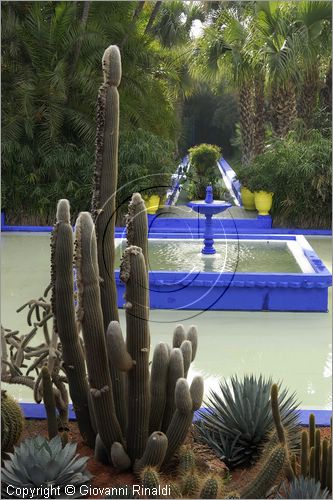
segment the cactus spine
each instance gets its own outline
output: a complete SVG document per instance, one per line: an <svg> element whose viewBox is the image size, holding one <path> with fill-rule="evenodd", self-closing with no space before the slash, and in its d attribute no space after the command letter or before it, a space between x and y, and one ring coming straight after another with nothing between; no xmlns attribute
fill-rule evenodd
<svg viewBox="0 0 333 500"><path fill-rule="evenodd" d="M106 332L108 326L111 321L119 321L117 302L117 293L114 275L114 261L115 257L114 238L114 233L116 213L116 200L118 169L119 114L119 96L118 89L121 79L121 59L120 52L117 46L111 45L105 50L102 61L104 81L99 90L97 106L96 156L95 161L94 187L92 202L92 213L96 228L98 262L101 279L100 283L101 305L103 314L104 332ZM124 385L124 374L120 372L110 363L110 371L117 417L124 431L126 427L126 409Z"/></svg>
<svg viewBox="0 0 333 500"><path fill-rule="evenodd" d="M1 390L1 448L2 452L8 452L12 451L13 447L18 441L22 433L23 428L24 424L24 420L22 412L18 404L5 390Z"/></svg>
<svg viewBox="0 0 333 500"><path fill-rule="evenodd" d="M106 449L109 450L114 441L122 442L122 435L115 411L111 380L109 372L102 312L100 299L99 276L96 239L93 221L89 213L83 211L77 219L76 228L76 240L75 245L76 249L75 260L77 272L78 300L78 319L81 323L85 346L91 396L99 435Z"/></svg>
<svg viewBox="0 0 333 500"><path fill-rule="evenodd" d="M126 248L122 258L120 274L121 278L126 284L126 295L127 303L126 308L127 350L134 362L133 368L128 373L128 416L127 439L127 451L133 463L137 459L141 457L144 451L148 436L150 404L149 369L149 358L150 338L148 322L149 317L148 298L148 282L144 257L139 247L131 246Z"/></svg>
<svg viewBox="0 0 333 500"><path fill-rule="evenodd" d="M59 336L62 345L63 359L63 366L67 375L70 393L79 427L83 440L87 442L89 446L94 447L95 433L91 424L88 403L88 387L85 364L84 355L80 341L76 323L75 313L73 271L73 232L70 223L70 209L68 201L63 199L58 202L56 220L51 239L51 261L52 307L54 318L54 330Z"/></svg>
<svg viewBox="0 0 333 500"><path fill-rule="evenodd" d="M186 380L187 379L182 378L177 381L175 392L176 409L166 433L168 440L168 449L165 458L164 463L167 463L173 455L183 443L193 420L194 411L199 409L201 405L203 396L203 381L201 377L196 377L193 379L190 389Z"/></svg>
<svg viewBox="0 0 333 500"><path fill-rule="evenodd" d="M148 490L149 494L148 493L147 498L157 498L160 496L156 493L154 493L154 490L158 491L160 486L160 478L158 473L155 468L151 467L145 467L142 472L141 476L142 484L145 489L144 491Z"/></svg>
<svg viewBox="0 0 333 500"><path fill-rule="evenodd" d="M218 480L214 477L210 477L205 481L200 494L200 498L203 499L213 499L217 498L218 491L219 487Z"/></svg>
<svg viewBox="0 0 333 500"><path fill-rule="evenodd" d="M53 392L52 382L50 374L47 367L45 365L42 369L42 379L43 395L43 399L47 417L48 435L50 440L54 437L58 435L58 428L55 399Z"/></svg>
<svg viewBox="0 0 333 500"><path fill-rule="evenodd" d="M146 268L148 271L148 225L146 207L144 201L139 193L134 193L128 207L126 230L128 246L137 246L141 248L145 261Z"/></svg>
<svg viewBox="0 0 333 500"><path fill-rule="evenodd" d="M150 385L151 401L153 401L150 412L149 433L160 430L166 403L166 395L167 379L169 359L169 354L168 349L165 343L159 343L156 347L155 346L151 370Z"/></svg>

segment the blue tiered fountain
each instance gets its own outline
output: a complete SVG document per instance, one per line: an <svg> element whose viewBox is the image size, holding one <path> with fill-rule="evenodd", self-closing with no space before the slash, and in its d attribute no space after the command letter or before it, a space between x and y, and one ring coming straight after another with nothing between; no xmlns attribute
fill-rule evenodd
<svg viewBox="0 0 333 500"><path fill-rule="evenodd" d="M187 204L191 209L198 213L205 215L204 243L204 246L201 251L203 255L212 255L216 253L214 246L213 232L212 219L213 215L220 213L231 207L231 204L224 201L214 200L213 197L213 188L209 185L206 189L206 195L205 200L199 201L194 201Z"/></svg>

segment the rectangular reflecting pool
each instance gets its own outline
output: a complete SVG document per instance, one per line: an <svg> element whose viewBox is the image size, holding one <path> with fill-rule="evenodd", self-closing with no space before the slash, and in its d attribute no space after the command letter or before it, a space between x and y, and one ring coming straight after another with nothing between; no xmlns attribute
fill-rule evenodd
<svg viewBox="0 0 333 500"><path fill-rule="evenodd" d="M237 239L231 236L215 240L216 253L212 255L201 254L202 240L177 238L173 239L149 239L148 252L150 307L160 309L184 310L189 309L201 310L298 311L314 311L327 312L328 289L332 282L332 276L315 252L303 236L254 235L250 236L239 235ZM118 306L122 307L125 288L119 276L119 271L115 271L118 291ZM116 251L116 266L119 265L126 241L118 239Z"/></svg>
<svg viewBox="0 0 333 500"><path fill-rule="evenodd" d="M150 327L152 348L159 342L171 342L173 330L178 323L183 323L186 329L192 324L197 324L199 332L199 346L197 356L189 375L190 380L195 374L203 374L205 381L205 392L216 385L221 377L228 379L235 374L242 375L251 373L272 376L275 381L280 380L292 391L296 391L302 409L332 409L332 339L331 288L329 288L329 314L310 312L239 311L203 310L167 310L153 309L150 314ZM2 252L1 309L3 327L20 330L20 334L27 334L31 329L26 322L26 311L15 313L18 307L32 298L39 298L50 280L50 250L49 235L41 233L2 233L1 248ZM332 238L306 237L307 241L331 272ZM32 391L24 386L14 385L9 387L10 392L21 401L33 401ZM120 321L125 332L125 310L120 310ZM42 342L42 334L35 339L35 346Z"/></svg>

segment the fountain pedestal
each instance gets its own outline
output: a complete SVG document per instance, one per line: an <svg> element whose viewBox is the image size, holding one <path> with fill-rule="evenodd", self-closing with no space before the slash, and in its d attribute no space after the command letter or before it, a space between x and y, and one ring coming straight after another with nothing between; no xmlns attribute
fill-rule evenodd
<svg viewBox="0 0 333 500"><path fill-rule="evenodd" d="M213 200L213 191L212 186L207 186L206 191L206 196L205 200L194 201L187 204L190 208L198 213L205 215L204 245L201 251L203 255L212 255L216 253L214 246L212 219L213 215L220 213L231 207L231 204L224 201Z"/></svg>

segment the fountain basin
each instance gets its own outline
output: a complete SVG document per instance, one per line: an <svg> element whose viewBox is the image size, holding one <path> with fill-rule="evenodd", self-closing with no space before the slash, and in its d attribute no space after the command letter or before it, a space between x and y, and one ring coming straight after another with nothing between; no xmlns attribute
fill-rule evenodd
<svg viewBox="0 0 333 500"><path fill-rule="evenodd" d="M328 304L328 289L332 283L332 276L303 236L275 236L270 235L240 236L235 240L235 235L220 239L216 239L217 257L200 255L201 239L171 238L166 239L158 238L149 238L149 277L150 305L153 309L198 310L233 310L308 311L327 312ZM273 252L273 259L265 261L263 249L259 250L259 255L255 258L256 252L248 254L246 248L260 245L266 247L268 253ZM118 306L122 307L125 288L119 277L119 270L115 270L118 295ZM169 264L157 256L164 245L166 254L170 254ZM125 243L119 239L117 243L118 260ZM192 247L188 261L185 256L184 244ZM277 258L277 249L282 249L282 261ZM221 248L223 244L226 250L221 258ZM232 246L238 250L236 257ZM174 251L179 247L178 257ZM228 246L230 258L224 256L228 253ZM272 261L277 264L273 268Z"/></svg>

